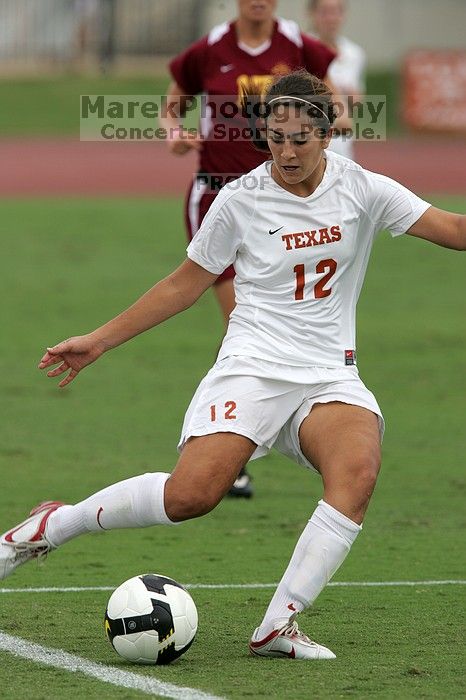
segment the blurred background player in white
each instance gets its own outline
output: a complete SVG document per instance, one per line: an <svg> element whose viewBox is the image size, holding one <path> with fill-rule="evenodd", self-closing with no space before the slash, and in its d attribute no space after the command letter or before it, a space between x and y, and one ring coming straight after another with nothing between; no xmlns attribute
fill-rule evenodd
<svg viewBox="0 0 466 700"><path fill-rule="evenodd" d="M47 350L39 365L51 377L68 373L59 386L66 386L86 367L106 352L191 306L231 262L235 262L237 302L217 362L199 385L186 414L179 445L181 453L174 471L143 474L110 486L73 506L50 501L37 507L30 517L0 537L0 578L5 578L18 566L88 532L118 528L170 524L206 514L219 503L247 461L264 455L273 447L322 476L323 496L305 527L263 619L250 640L250 651L258 656L304 659L333 659L335 654L298 631L296 615L312 604L345 559L359 532L378 477L383 418L375 397L363 384L356 369L355 312L374 237L385 227L395 236L405 233L451 249L466 250L466 217L437 209L391 179L366 170L350 160L326 151L333 121L332 94L322 81L302 71L281 78L266 92L267 131L254 131L256 146L274 158L222 190L188 249L188 258L173 273L153 287L125 312L87 335L70 338ZM283 508L293 508L286 500L284 486Z"/></svg>
<svg viewBox="0 0 466 700"><path fill-rule="evenodd" d="M76 68L81 68L81 62L85 59L90 49L97 30L97 26L99 11L99 4L98 0L74 0L73 7L74 11L75 31L76 63Z"/></svg>
<svg viewBox="0 0 466 700"><path fill-rule="evenodd" d="M295 22L273 16L278 0L237 0L238 17L215 27L208 34L193 44L169 63L173 81L167 90L169 103L179 101L179 112L181 117L186 111L186 97L205 93L212 99L218 98L218 104L230 100L238 104L244 91L250 89L252 80L264 90L268 82L275 76L290 72L299 66L324 79L335 53L320 42L303 34ZM199 228L209 208L223 185L256 167L267 157L255 149L247 137L234 141L227 137L215 140L212 135L216 123L225 123L229 127L246 128L247 122L239 116L227 121L215 118L210 112L201 119L201 136L195 139L179 130L179 121L169 115L160 122L173 137L168 142L170 152L181 156L193 149L199 153L198 173L189 186L185 204L185 221L188 239L191 240ZM226 324L235 304L235 297L233 285L234 271L233 266L228 266L215 282L213 288ZM229 495L249 498L253 492L249 473L243 469L232 487Z"/></svg>
<svg viewBox="0 0 466 700"><path fill-rule="evenodd" d="M329 76L340 98L344 100L351 96L355 99L364 96L366 88L365 84L366 54L362 47L341 33L345 21L347 9L347 0L310 0L309 9L314 36L319 39L329 48L337 54L329 68ZM328 149L354 160L354 146L350 137L344 133L340 135L334 135Z"/></svg>

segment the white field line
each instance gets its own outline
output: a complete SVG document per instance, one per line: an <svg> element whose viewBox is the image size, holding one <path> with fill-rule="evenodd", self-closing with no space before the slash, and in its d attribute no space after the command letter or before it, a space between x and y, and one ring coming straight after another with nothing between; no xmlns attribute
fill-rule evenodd
<svg viewBox="0 0 466 700"><path fill-rule="evenodd" d="M331 587L406 587L423 586L466 585L466 580L458 580L451 579L447 580L430 580L408 581L369 581L331 582L327 585ZM66 593L71 592L75 593L84 592L112 591L118 586L84 586L80 587L54 587L8 588L0 588L0 594L19 593ZM227 584L207 584L200 583L196 584L184 584L187 589L206 589L211 590L234 589L261 589L276 588L278 584L274 583Z"/></svg>
<svg viewBox="0 0 466 700"><path fill-rule="evenodd" d="M16 656L38 663L71 672L79 672L85 675L116 686L138 691L154 696L158 696L178 700L221 700L223 699L189 687L182 687L160 681L151 677L117 669L103 664L92 662L59 649L54 649L30 642L18 637L0 632L0 651L6 651Z"/></svg>

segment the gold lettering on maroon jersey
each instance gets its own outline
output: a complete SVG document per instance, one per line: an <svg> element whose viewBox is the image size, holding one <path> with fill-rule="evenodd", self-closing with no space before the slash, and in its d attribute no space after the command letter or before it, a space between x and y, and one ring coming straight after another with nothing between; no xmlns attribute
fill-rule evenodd
<svg viewBox="0 0 466 700"><path fill-rule="evenodd" d="M260 97L264 95L273 79L271 75L251 75L243 74L237 77L238 101L238 105L241 105L245 95L253 95L260 94Z"/></svg>
<svg viewBox="0 0 466 700"><path fill-rule="evenodd" d="M341 240L342 236L341 228L338 224L330 227L326 227L316 230L307 231L283 234L280 239L285 243L285 248L287 251L309 247L330 244Z"/></svg>
<svg viewBox="0 0 466 700"><path fill-rule="evenodd" d="M274 77L288 74L291 72L291 68L285 63L277 63L271 70L271 74L267 75L252 75L242 74L237 77L238 101L238 105L240 105L245 95L258 94L263 97L274 78Z"/></svg>

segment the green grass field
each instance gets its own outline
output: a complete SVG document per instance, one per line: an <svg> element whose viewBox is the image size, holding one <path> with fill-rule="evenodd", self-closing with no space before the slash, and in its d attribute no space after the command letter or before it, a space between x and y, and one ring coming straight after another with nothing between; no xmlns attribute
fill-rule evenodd
<svg viewBox="0 0 466 700"><path fill-rule="evenodd" d="M0 133L3 137L38 136L74 136L79 133L80 95L93 94L120 94L124 95L165 94L168 83L168 78L133 77L129 78L81 77L71 75L60 78L0 79L0 101L6 108L0 111Z"/></svg>
<svg viewBox="0 0 466 700"><path fill-rule="evenodd" d="M107 484L148 470L170 470L176 458L175 448L183 415L196 385L212 363L223 325L210 292L190 311L108 355L63 392L35 368L46 346L70 335L88 331L125 306L183 259L184 243L180 201L174 200L5 201L0 204L2 324L0 374L2 440L1 447L0 531L15 524L41 499L58 498L72 503ZM359 368L363 379L378 397L387 422L382 475L362 533L335 581L420 581L464 578L464 471L465 318L464 257L406 236L392 241L386 233L377 239L359 309ZM111 666L229 698L457 698L465 695L460 619L465 603L465 587L457 585L409 587L326 588L312 609L301 616L301 628L337 652L337 660L328 664L265 660L248 657L247 642L271 595L271 589L192 590L200 614L199 634L191 650L175 665L163 668L139 668L120 661L105 638L102 623L108 592L0 593L0 631ZM278 582L295 542L321 493L319 479L274 453L251 466L257 495L251 502L224 501L211 515L175 528L116 532L77 539L49 558L43 567L29 564L3 583L4 587L115 586L134 574L155 570L186 583L239 584ZM0 654L0 696L6 700L64 698L144 698L144 694L26 661L4 652ZM435 203L466 212L466 200L450 198Z"/></svg>

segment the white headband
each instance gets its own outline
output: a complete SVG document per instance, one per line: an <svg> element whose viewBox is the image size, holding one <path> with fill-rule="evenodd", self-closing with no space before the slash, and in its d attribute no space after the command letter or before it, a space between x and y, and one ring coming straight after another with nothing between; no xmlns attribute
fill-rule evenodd
<svg viewBox="0 0 466 700"><path fill-rule="evenodd" d="M274 102L281 101L286 101L286 102L290 101L303 103L313 107L322 114L325 119L330 123L330 119L326 113L314 103L310 101L300 97L290 96L285 95L283 96L279 96L272 99L267 102L268 106Z"/></svg>

